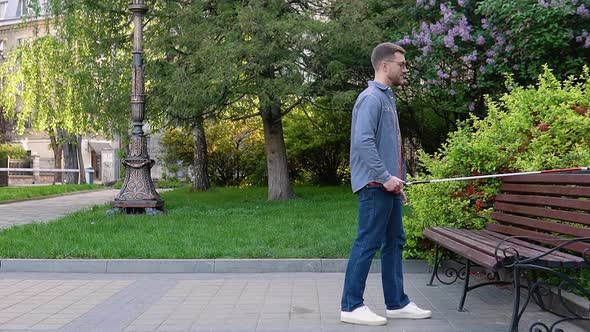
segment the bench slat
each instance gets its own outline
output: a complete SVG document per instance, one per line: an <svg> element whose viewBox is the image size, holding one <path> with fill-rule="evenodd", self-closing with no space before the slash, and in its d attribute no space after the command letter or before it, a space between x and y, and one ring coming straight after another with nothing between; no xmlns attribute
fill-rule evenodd
<svg viewBox="0 0 590 332"><path fill-rule="evenodd" d="M456 241L480 251L485 254L495 259L495 251L496 247L500 241L494 241L484 238L478 236L475 230L455 229L445 227L441 227L437 231L444 235L449 237ZM499 249L507 249L511 247L517 250L522 257L532 258L540 255L543 253L526 247L522 247L515 244L506 243ZM542 260L546 261L546 264L555 267L561 267L563 259L560 257L549 255ZM500 258L502 258L502 251L498 252Z"/></svg>
<svg viewBox="0 0 590 332"><path fill-rule="evenodd" d="M464 245L445 236L441 234L436 232L431 228L423 231L423 233L426 237L442 246L447 249L461 255L466 258L482 266L490 269L495 270L499 263L495 259L495 258L488 255L483 254L477 250Z"/></svg>
<svg viewBox="0 0 590 332"><path fill-rule="evenodd" d="M527 247L541 251L547 251L548 248L529 242L514 238L507 241L507 242L514 243ZM551 254L564 258L565 260L574 261L579 263L584 262L584 259L578 256L576 256L560 251L555 251ZM482 233L499 240L504 240L510 236L499 233L485 229L481 231Z"/></svg>
<svg viewBox="0 0 590 332"><path fill-rule="evenodd" d="M488 235L479 230L453 229L462 236L468 237L480 241L491 248L490 255L495 256L495 249L501 241L497 238ZM506 242L499 248L502 249L512 247L519 250L520 256L531 257L536 257L546 252L548 248L543 248L543 250L537 250L536 248L532 248L528 246L522 246L516 243L510 242ZM562 262L567 262L570 260L552 253L544 257L543 260L553 262L560 266Z"/></svg>
<svg viewBox="0 0 590 332"><path fill-rule="evenodd" d="M509 223L513 226L522 226L544 231L558 233L575 237L583 237L590 236L590 228L577 227L556 222L546 221L503 213L493 212L491 217L495 220L501 223Z"/></svg>
<svg viewBox="0 0 590 332"><path fill-rule="evenodd" d="M491 224L486 224L486 229L500 233L504 234L524 236L535 237L533 241L555 246L559 245L568 241L568 239L563 238L552 235L510 226L495 224L489 223ZM590 250L590 244L580 243L576 243L565 246L564 249L571 250L583 254L585 250Z"/></svg>
<svg viewBox="0 0 590 332"><path fill-rule="evenodd" d="M590 211L590 200L585 200L562 198L557 197L537 196L528 195L508 194L500 194L496 196L496 202L509 202L523 204L531 204L545 206L578 210Z"/></svg>
<svg viewBox="0 0 590 332"><path fill-rule="evenodd" d="M543 217L587 225L590 225L590 214L580 213L568 211L548 209L548 208L535 207L508 203L500 203L502 202L494 204L494 209L497 210L508 212L538 217ZM574 233L569 235L575 235Z"/></svg>
<svg viewBox="0 0 590 332"><path fill-rule="evenodd" d="M504 192L536 193L551 195L562 195L567 196L586 197L590 197L590 187L569 186L547 185L536 185L508 183L503 183L501 186L501 190Z"/></svg>
<svg viewBox="0 0 590 332"><path fill-rule="evenodd" d="M570 184L583 184L590 185L590 174L539 174L537 175L522 175L502 178L502 183L547 183Z"/></svg>

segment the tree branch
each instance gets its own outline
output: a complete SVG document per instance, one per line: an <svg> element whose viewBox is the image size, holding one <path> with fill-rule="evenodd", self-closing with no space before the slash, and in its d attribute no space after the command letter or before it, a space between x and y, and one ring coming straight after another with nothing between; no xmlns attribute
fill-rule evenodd
<svg viewBox="0 0 590 332"><path fill-rule="evenodd" d="M228 118L232 121L237 121L246 119L256 117L256 116L260 116L261 114L260 112L256 112L258 113L249 114L242 116L238 117L234 117Z"/></svg>

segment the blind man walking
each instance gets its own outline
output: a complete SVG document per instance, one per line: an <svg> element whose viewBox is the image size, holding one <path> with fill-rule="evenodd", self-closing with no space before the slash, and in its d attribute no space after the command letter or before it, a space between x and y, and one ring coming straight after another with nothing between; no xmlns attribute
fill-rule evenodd
<svg viewBox="0 0 590 332"><path fill-rule="evenodd" d="M387 319L376 314L364 305L363 295L371 262L377 250L381 248L381 269L383 290L386 307L385 315L389 318L423 319L431 317L431 311L421 309L408 298L404 291L402 263L402 253L405 242L405 234L402 221L402 206L406 199L403 190L404 169L401 148L401 139L395 99L391 86L402 86L408 71L406 65L404 48L392 43L381 43L372 51L371 60L375 73L374 81L368 81L368 86L358 97L353 109L351 136L350 162L352 189L358 196L359 204L357 237L353 244L346 271L341 306L341 322L368 325L383 325L387 323Z"/></svg>

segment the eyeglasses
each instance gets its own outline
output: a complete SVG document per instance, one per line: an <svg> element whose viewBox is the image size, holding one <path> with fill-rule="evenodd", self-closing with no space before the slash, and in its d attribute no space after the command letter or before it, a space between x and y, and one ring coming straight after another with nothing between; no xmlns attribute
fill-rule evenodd
<svg viewBox="0 0 590 332"><path fill-rule="evenodd" d="M404 61L382 61L384 62L395 63L399 64L400 68L403 69L407 69L407 63Z"/></svg>

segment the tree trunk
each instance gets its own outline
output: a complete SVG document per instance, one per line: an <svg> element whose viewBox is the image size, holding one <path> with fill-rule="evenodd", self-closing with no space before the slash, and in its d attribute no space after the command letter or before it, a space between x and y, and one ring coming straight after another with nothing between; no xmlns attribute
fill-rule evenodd
<svg viewBox="0 0 590 332"><path fill-rule="evenodd" d="M54 156L54 169L63 169L62 164L62 158L63 150L61 146L58 141L57 134L56 132L50 134L50 146L53 152ZM61 183L63 180L63 173L59 172L54 172L54 179L53 183Z"/></svg>
<svg viewBox="0 0 590 332"><path fill-rule="evenodd" d="M80 173L79 174L79 183L82 184L86 184L84 163L82 153L82 137L80 134L77 139L77 143L76 145L77 151L77 155Z"/></svg>
<svg viewBox="0 0 590 332"><path fill-rule="evenodd" d="M76 144L77 138L75 135L71 135L61 131L60 132L63 144L64 169L79 169L78 157L78 153ZM64 182L68 184L74 184L78 183L79 174L72 172L65 172L64 175Z"/></svg>
<svg viewBox="0 0 590 332"><path fill-rule="evenodd" d="M295 196L289 179L286 149L284 139L281 114L279 106L273 106L266 110L260 110L264 128L264 139L267 163L268 185L268 200L272 201L279 200L287 200Z"/></svg>
<svg viewBox="0 0 590 332"><path fill-rule="evenodd" d="M207 146L202 115L198 115L192 130L192 132L194 143L194 157L193 164L194 178L192 186L192 191L205 191L211 188L208 173Z"/></svg>
<svg viewBox="0 0 590 332"><path fill-rule="evenodd" d="M0 143L7 143L11 141L14 137L12 127L10 120L6 119L3 108L0 108Z"/></svg>

